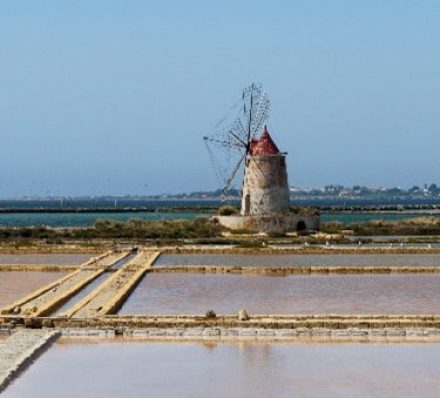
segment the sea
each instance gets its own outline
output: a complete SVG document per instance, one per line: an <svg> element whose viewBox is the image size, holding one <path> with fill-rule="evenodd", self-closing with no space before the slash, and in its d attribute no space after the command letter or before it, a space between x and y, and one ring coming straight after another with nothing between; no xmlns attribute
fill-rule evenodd
<svg viewBox="0 0 440 398"><path fill-rule="evenodd" d="M34 226L67 227L84 227L91 226L99 220L127 221L132 219L147 220L162 220L193 219L197 217L210 217L216 208L225 204L223 201L210 199L183 199L179 200L173 199L152 200L127 198L113 199L102 198L88 199L0 200L0 227L30 227ZM309 206L321 208L321 222L339 222L347 224L377 220L388 220L392 221L420 217L440 217L440 198L388 198L372 199L350 198L317 198L312 199L298 199L291 202L292 206ZM374 206L423 206L425 210L389 211L385 212L369 211L358 211L354 208ZM334 211L330 209L334 206L350 208L354 207L353 211ZM238 205L239 201L228 201L227 204Z"/></svg>

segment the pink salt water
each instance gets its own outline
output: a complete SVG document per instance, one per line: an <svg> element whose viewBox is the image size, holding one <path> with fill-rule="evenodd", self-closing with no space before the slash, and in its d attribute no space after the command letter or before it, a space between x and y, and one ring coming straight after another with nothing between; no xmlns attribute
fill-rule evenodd
<svg viewBox="0 0 440 398"><path fill-rule="evenodd" d="M72 265L80 264L88 260L93 257L99 254L88 254L0 254L0 264L29 264Z"/></svg>
<svg viewBox="0 0 440 398"><path fill-rule="evenodd" d="M437 397L440 390L440 344L300 344L243 342L237 343L130 343L100 343L93 344L56 344L5 390L2 398L34 397L39 398L104 397L108 398L153 397L208 397L212 398L235 397L269 398L274 397Z"/></svg>
<svg viewBox="0 0 440 398"><path fill-rule="evenodd" d="M0 308L13 302L31 292L51 282L63 277L67 273L61 272L0 272Z"/></svg>
<svg viewBox="0 0 440 398"><path fill-rule="evenodd" d="M350 314L379 313L384 314L440 314L440 274L336 275L295 275L280 277L253 275L227 274L157 273L150 273L145 276L120 310L120 314L203 314L211 308L218 314L233 314L243 307L251 314L272 314L276 313L317 314L329 313Z"/></svg>
<svg viewBox="0 0 440 398"><path fill-rule="evenodd" d="M292 267L297 266L440 266L440 254L319 254L315 255L311 254L255 255L219 254L210 254L206 255L200 254L193 255L181 254L162 254L155 263L156 266L183 265L225 265L279 267L286 266Z"/></svg>

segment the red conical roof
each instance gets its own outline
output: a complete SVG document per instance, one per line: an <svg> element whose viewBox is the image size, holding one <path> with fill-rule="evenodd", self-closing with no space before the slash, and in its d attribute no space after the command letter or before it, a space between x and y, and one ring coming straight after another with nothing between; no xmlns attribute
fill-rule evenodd
<svg viewBox="0 0 440 398"><path fill-rule="evenodd" d="M264 131L259 139L252 139L250 147L250 154L258 156L273 155L277 155L281 153L278 148L272 139L265 125Z"/></svg>

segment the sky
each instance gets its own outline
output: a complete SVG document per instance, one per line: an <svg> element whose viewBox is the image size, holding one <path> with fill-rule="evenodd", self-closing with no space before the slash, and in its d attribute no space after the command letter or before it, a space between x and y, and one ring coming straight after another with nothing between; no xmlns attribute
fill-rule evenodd
<svg viewBox="0 0 440 398"><path fill-rule="evenodd" d="M436 0L270 0L222 0L149 1L141 0L0 0L0 197L35 195L145 195L215 189L219 186L202 139L240 97L242 89L253 82L262 83L272 101L271 131L281 149L288 152L287 162L290 185L316 188L329 184L409 187L415 184L440 183L440 22L440 2Z"/></svg>

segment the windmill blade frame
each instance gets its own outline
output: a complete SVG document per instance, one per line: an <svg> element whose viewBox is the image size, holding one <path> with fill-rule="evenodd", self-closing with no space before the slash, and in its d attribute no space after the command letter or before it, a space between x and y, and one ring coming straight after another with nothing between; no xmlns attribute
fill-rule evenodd
<svg viewBox="0 0 440 398"><path fill-rule="evenodd" d="M243 90L238 106L238 111L232 119L225 117L216 125L214 133L203 138L207 147L214 170L217 176L224 174L223 183L223 193L229 190L232 185L245 158L250 152L252 140L260 133L265 123L269 117L271 108L269 99L261 84L253 83ZM221 171L223 165L224 168L225 163L231 163L235 166L223 174ZM226 158L223 161L219 160L222 156ZM234 105L233 109L237 110L237 106Z"/></svg>
<svg viewBox="0 0 440 398"><path fill-rule="evenodd" d="M246 152L239 160L234 168L227 181L226 182L225 186L224 186L222 191L223 193L224 198L225 197L227 192L230 188L233 181L236 175L240 168L241 164L245 159L246 155Z"/></svg>

